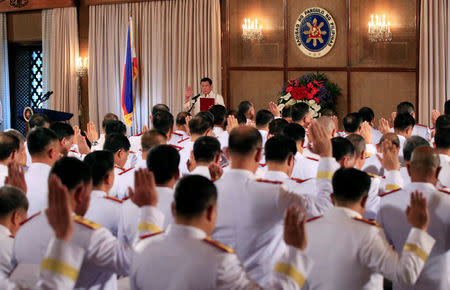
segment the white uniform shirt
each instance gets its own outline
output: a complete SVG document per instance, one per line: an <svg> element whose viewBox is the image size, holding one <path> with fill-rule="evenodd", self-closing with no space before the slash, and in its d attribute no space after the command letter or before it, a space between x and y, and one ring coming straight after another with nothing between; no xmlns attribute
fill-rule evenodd
<svg viewBox="0 0 450 290"><path fill-rule="evenodd" d="M209 179L211 179L211 174L210 176L209 168L206 166L197 166L191 173L190 171L190 175L200 175L205 177Z"/></svg>
<svg viewBox="0 0 450 290"><path fill-rule="evenodd" d="M316 177L318 168L319 160L312 157L307 157L297 152L295 155L294 166L291 177L304 180Z"/></svg>
<svg viewBox="0 0 450 290"><path fill-rule="evenodd" d="M225 106L224 101L222 96L211 91L208 95L204 96L206 95L201 94L200 96L197 100L193 108L190 113L193 116L200 112L200 103L202 98L214 98L215 103L213 104L216 105L221 105ZM191 100L189 101L184 104L184 108L186 111L190 109L191 105L196 101Z"/></svg>
<svg viewBox="0 0 450 290"><path fill-rule="evenodd" d="M384 174L384 169L382 165L377 156L378 155L380 155L382 158L382 154L380 153L376 153L366 158L364 164L362 168L362 171L380 176L383 176Z"/></svg>
<svg viewBox="0 0 450 290"><path fill-rule="evenodd" d="M186 131L176 130L172 133L171 139L166 143L168 144L177 145L178 143L179 142L186 139L187 138L189 138L189 136Z"/></svg>
<svg viewBox="0 0 450 290"><path fill-rule="evenodd" d="M212 135L217 138L218 138L223 134L225 130L224 131L223 127L219 126L214 126L213 128Z"/></svg>
<svg viewBox="0 0 450 290"><path fill-rule="evenodd" d="M146 238L137 245L137 252L133 260L130 280L132 289L165 289L169 290L182 289L261 289L258 285L248 277L237 255L230 249L213 241L207 239L206 233L202 230L194 227L178 225L171 225L166 233ZM297 249L289 247L280 260L274 273L273 282L267 289L298 289L302 287L293 279L295 271L299 279L307 277L307 272L310 267L310 261ZM288 268L291 272L283 270Z"/></svg>
<svg viewBox="0 0 450 290"><path fill-rule="evenodd" d="M376 145L377 144L378 144L383 135L380 131L372 127L371 126L372 136L372 144Z"/></svg>
<svg viewBox="0 0 450 290"><path fill-rule="evenodd" d="M123 199L128 196L128 187L134 188L134 176L135 168L124 169L116 166L114 168L114 183L112 188L110 189L109 194L111 196L119 199Z"/></svg>
<svg viewBox="0 0 450 290"><path fill-rule="evenodd" d="M439 180L442 185L446 187L450 187L450 156L442 154L440 154L439 153L441 170L439 174Z"/></svg>
<svg viewBox="0 0 450 290"><path fill-rule="evenodd" d="M262 137L262 145L263 149L267 140L268 135L268 131L266 130L258 130Z"/></svg>
<svg viewBox="0 0 450 290"><path fill-rule="evenodd" d="M2 164L0 164L0 186L3 186L5 181L5 179L8 175L8 167L6 165Z"/></svg>
<svg viewBox="0 0 450 290"><path fill-rule="evenodd" d="M25 178L27 186L27 196L29 203L28 216L31 216L36 213L42 210L48 206L48 181L49 175L51 168L49 165L42 163L32 163L29 168L25 175Z"/></svg>
<svg viewBox="0 0 450 290"><path fill-rule="evenodd" d="M0 279L9 277L16 264L13 258L13 250L14 240L9 229L2 225L0 225Z"/></svg>
<svg viewBox="0 0 450 290"><path fill-rule="evenodd" d="M300 179L290 178L286 173L278 171L272 171L268 170L263 178L270 181L277 181L281 182L290 190L299 194L308 194L316 196L318 190L316 186L316 182L315 178L308 179L302 180ZM317 176L317 171L316 174Z"/></svg>
<svg viewBox="0 0 450 290"><path fill-rule="evenodd" d="M423 193L427 200L430 219L430 223L427 232L436 239L436 243L415 286L405 287L394 283L394 289L430 289L439 290L450 289L450 285L448 279L450 268L449 252L450 248L450 194L438 191L431 183L424 183L414 182L407 185L402 189L385 195L381 198L381 203L377 218L383 227L386 235L386 239L392 244L397 252L401 252L409 231L410 225L407 220L405 214L406 207L409 205L411 192L418 191Z"/></svg>
<svg viewBox="0 0 450 290"><path fill-rule="evenodd" d="M94 190L91 192L91 196L89 208L84 217L87 219L99 224L108 229L113 235L117 237L120 218L120 214L122 201L118 199L109 197L104 191Z"/></svg>
<svg viewBox="0 0 450 290"><path fill-rule="evenodd" d="M190 174L190 170L189 172L187 165L187 162L190 158L191 151L193 150L194 142L193 143L190 138L186 140L179 144L179 146L183 148L179 151L180 157L180 161L179 165L180 175L183 176Z"/></svg>
<svg viewBox="0 0 450 290"><path fill-rule="evenodd" d="M413 128L412 134L413 136L416 135L421 137L428 141L432 140L431 139L431 131L427 126L419 124L415 124L415 125Z"/></svg>
<svg viewBox="0 0 450 290"><path fill-rule="evenodd" d="M76 285L77 288L83 288L96 287L93 289L116 289L117 280L114 273L125 276L129 274L131 260L135 252L130 244L120 243L107 229L87 220L76 218L76 221L72 238L72 243L84 249L85 253L81 270ZM45 214L42 213L24 223L16 235L14 247L14 254L19 264L26 264L39 266L45 254L48 245L53 235L53 231L48 222ZM161 226L164 219L163 215L155 208L146 206L140 209L141 216L139 226L140 233L144 234Z"/></svg>
<svg viewBox="0 0 450 290"><path fill-rule="evenodd" d="M326 290L333 289L360 290L367 286L373 273L379 273L391 280L409 283L414 283L423 267L424 261L412 251L405 249L401 257L389 246L384 236L382 228L366 221L357 220L362 217L356 212L346 208L336 207L327 212L324 216L307 223L308 245L304 253L314 261L312 269L305 287L307 289L322 289ZM434 244L434 239L426 233L417 229L411 229L407 242L425 253L425 255L429 254ZM404 249L402 244L399 249Z"/></svg>

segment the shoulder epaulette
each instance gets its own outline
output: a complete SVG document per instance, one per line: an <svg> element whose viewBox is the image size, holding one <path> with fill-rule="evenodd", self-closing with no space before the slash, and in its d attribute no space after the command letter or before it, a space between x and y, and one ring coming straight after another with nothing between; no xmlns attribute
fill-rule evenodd
<svg viewBox="0 0 450 290"><path fill-rule="evenodd" d="M187 137L187 138L181 140L176 143L181 143L189 139L191 137Z"/></svg>
<svg viewBox="0 0 450 290"><path fill-rule="evenodd" d="M79 154L79 152L75 150L72 149L68 151Z"/></svg>
<svg viewBox="0 0 450 290"><path fill-rule="evenodd" d="M305 182L311 179L312 178L305 179L295 178L291 177L290 179L300 184Z"/></svg>
<svg viewBox="0 0 450 290"><path fill-rule="evenodd" d="M178 150L176 151L180 151L184 148L173 144L168 144L171 146L175 148L176 149Z"/></svg>
<svg viewBox="0 0 450 290"><path fill-rule="evenodd" d="M79 224L94 230L98 229L102 227L101 225L91 221L83 218L83 217L76 215L73 218L75 222Z"/></svg>
<svg viewBox="0 0 450 290"><path fill-rule="evenodd" d="M122 202L127 200L131 197L127 196L123 198L122 201Z"/></svg>
<svg viewBox="0 0 450 290"><path fill-rule="evenodd" d="M138 137L144 134L144 132L142 132L136 135L134 136L137 137Z"/></svg>
<svg viewBox="0 0 450 290"><path fill-rule="evenodd" d="M442 192L446 194L449 194L450 196L450 191L449 191L446 189L439 189L438 191Z"/></svg>
<svg viewBox="0 0 450 290"><path fill-rule="evenodd" d="M183 134L175 132L172 133L174 134L181 137L183 136Z"/></svg>
<svg viewBox="0 0 450 290"><path fill-rule="evenodd" d="M37 216L41 214L41 211L40 211L36 213L20 223L20 225L22 225L31 220Z"/></svg>
<svg viewBox="0 0 450 290"><path fill-rule="evenodd" d="M265 167L266 166L265 162L264 164L258 164L262 167Z"/></svg>
<svg viewBox="0 0 450 290"><path fill-rule="evenodd" d="M306 157L307 159L315 161L320 161L318 159L311 157Z"/></svg>
<svg viewBox="0 0 450 290"><path fill-rule="evenodd" d="M383 197L392 193L399 191L401 188L397 188L399 189L395 189L391 191L379 194L379 197Z"/></svg>
<svg viewBox="0 0 450 290"><path fill-rule="evenodd" d="M133 167L130 168L126 170L124 170L118 174L119 176L124 174L128 172L133 169L135 168Z"/></svg>
<svg viewBox="0 0 450 290"><path fill-rule="evenodd" d="M307 220L306 221L306 222L310 222L318 219L324 216L322 215L314 217L313 217Z"/></svg>
<svg viewBox="0 0 450 290"><path fill-rule="evenodd" d="M428 126L416 123L415 125L422 127L428 128Z"/></svg>
<svg viewBox="0 0 450 290"><path fill-rule="evenodd" d="M153 237L162 233L164 233L163 231L159 231L159 232L154 233L140 236L140 238L141 240L146 239L150 237Z"/></svg>
<svg viewBox="0 0 450 290"><path fill-rule="evenodd" d="M136 152L129 150L131 151L128 151L129 154L136 154Z"/></svg>
<svg viewBox="0 0 450 290"><path fill-rule="evenodd" d="M283 182L279 181L273 181L265 179L259 179L261 178L255 180L258 182L268 183L277 184L283 184Z"/></svg>
<svg viewBox="0 0 450 290"><path fill-rule="evenodd" d="M366 158L370 158L373 154L369 152L366 152L365 155Z"/></svg>
<svg viewBox="0 0 450 290"><path fill-rule="evenodd" d="M355 217L352 219L369 224L373 226L377 226L380 227L380 224L374 221L362 218Z"/></svg>
<svg viewBox="0 0 450 290"><path fill-rule="evenodd" d="M235 250L223 244L208 237L204 239L203 240L203 241L225 252L230 253L234 253L235 251Z"/></svg>
<svg viewBox="0 0 450 290"><path fill-rule="evenodd" d="M125 169L119 166L115 165L114 164L114 168L120 169L120 170L124 171Z"/></svg>
<svg viewBox="0 0 450 290"><path fill-rule="evenodd" d="M105 198L112 201L116 202L121 203L124 201L117 198L110 196L106 195L108 196L104 196L104 198Z"/></svg>
<svg viewBox="0 0 450 290"><path fill-rule="evenodd" d="M378 176L378 175L367 172L366 172L369 177L374 178L378 178L381 176Z"/></svg>

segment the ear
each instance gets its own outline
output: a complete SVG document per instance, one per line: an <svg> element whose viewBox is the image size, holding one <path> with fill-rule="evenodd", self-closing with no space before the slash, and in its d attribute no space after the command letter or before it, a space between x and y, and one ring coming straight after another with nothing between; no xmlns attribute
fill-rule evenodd
<svg viewBox="0 0 450 290"><path fill-rule="evenodd" d="M305 139L303 139L300 143L300 145L303 149L305 144Z"/></svg>
<svg viewBox="0 0 450 290"><path fill-rule="evenodd" d="M150 118L150 129L154 129L153 128L152 116L150 116L149 120Z"/></svg>
<svg viewBox="0 0 450 290"><path fill-rule="evenodd" d="M115 176L114 174L114 170L111 170L107 175L105 179L105 184L109 185L113 185L114 183Z"/></svg>
<svg viewBox="0 0 450 290"><path fill-rule="evenodd" d="M230 160L231 159L230 156L228 147L226 147L225 150L225 154L227 159Z"/></svg>
<svg viewBox="0 0 450 290"><path fill-rule="evenodd" d="M171 212L173 217L176 218L175 205L175 204L173 201L171 204Z"/></svg>
<svg viewBox="0 0 450 290"><path fill-rule="evenodd" d="M415 120L416 118L416 116L414 110L411 114L411 115Z"/></svg>
<svg viewBox="0 0 450 290"><path fill-rule="evenodd" d="M18 153L18 151L13 151L11 154L11 159L12 161L16 161Z"/></svg>
<svg viewBox="0 0 450 290"><path fill-rule="evenodd" d="M215 158L214 163L219 164L221 160L221 155L219 154L217 154Z"/></svg>
<svg viewBox="0 0 450 290"><path fill-rule="evenodd" d="M208 129L205 133L204 137L205 136L211 136L212 134L212 129Z"/></svg>
<svg viewBox="0 0 450 290"><path fill-rule="evenodd" d="M331 133L331 138L335 137L337 133L337 129L333 129Z"/></svg>
<svg viewBox="0 0 450 290"><path fill-rule="evenodd" d="M261 159L262 151L262 149L258 149L256 152L255 157L255 161L259 163Z"/></svg>
<svg viewBox="0 0 450 290"><path fill-rule="evenodd" d="M180 172L178 168L174 176L175 180L179 180L180 178Z"/></svg>
<svg viewBox="0 0 450 290"><path fill-rule="evenodd" d="M361 198L360 203L361 207L364 208L365 208L368 197L368 194L367 194Z"/></svg>
<svg viewBox="0 0 450 290"><path fill-rule="evenodd" d="M56 146L52 146L48 149L47 154L50 159L55 159L57 154Z"/></svg>
<svg viewBox="0 0 450 290"><path fill-rule="evenodd" d="M335 201L333 193L330 194L330 199L332 204L335 205Z"/></svg>
<svg viewBox="0 0 450 290"><path fill-rule="evenodd" d="M16 210L12 213L11 218L11 222L16 226L20 225L20 224L22 221L21 215L19 211L20 210Z"/></svg>
<svg viewBox="0 0 450 290"><path fill-rule="evenodd" d="M206 213L206 217L208 221L212 222L214 219L215 213L215 209L216 205L214 204L212 205L211 205L207 208Z"/></svg>
<svg viewBox="0 0 450 290"><path fill-rule="evenodd" d="M364 149L361 153L361 155L359 157L360 160L365 160L366 152Z"/></svg>
<svg viewBox="0 0 450 290"><path fill-rule="evenodd" d="M294 155L290 155L287 161L288 166L293 167L294 165L294 159L295 161Z"/></svg>
<svg viewBox="0 0 450 290"><path fill-rule="evenodd" d="M82 203L84 198L83 194L85 190L85 186L84 183L79 184L81 185L76 186L78 187L74 190L74 199L76 203Z"/></svg>
<svg viewBox="0 0 450 290"><path fill-rule="evenodd" d="M173 131L173 126L172 126L169 131L168 135L167 140L170 140L173 134L174 130Z"/></svg>
<svg viewBox="0 0 450 290"><path fill-rule="evenodd" d="M409 127L406 129L406 133L407 135L411 135L412 133L413 127L409 126L411 127Z"/></svg>
<svg viewBox="0 0 450 290"><path fill-rule="evenodd" d="M442 167L440 165L436 170L435 177L438 181L439 179L439 175L441 171Z"/></svg>
<svg viewBox="0 0 450 290"><path fill-rule="evenodd" d="M409 176L411 176L411 171L410 164L407 160L405 163L407 170Z"/></svg>

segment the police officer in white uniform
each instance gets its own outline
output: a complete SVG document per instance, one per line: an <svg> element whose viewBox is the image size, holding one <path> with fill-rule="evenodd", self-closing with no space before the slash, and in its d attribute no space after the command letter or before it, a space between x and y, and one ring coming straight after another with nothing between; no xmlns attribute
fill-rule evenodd
<svg viewBox="0 0 450 290"><path fill-rule="evenodd" d="M180 180L175 190L175 199L172 206L176 223L169 227L166 233L156 233L142 240L137 246L137 252L133 261L130 280L132 289L260 289L258 285L248 277L238 257L232 249L207 237L214 231L217 212L217 190L213 183L203 176L191 175ZM306 240L303 234L304 222L299 223L299 216L294 212L293 216L289 213L286 220L286 241L290 246L275 268L275 278L268 289L298 289L302 287L309 267L309 262L306 257L302 255ZM290 229L298 233L293 235ZM176 275L166 275L170 272ZM290 225L294 225L291 229Z"/></svg>
<svg viewBox="0 0 450 290"><path fill-rule="evenodd" d="M167 143L176 145L179 141L183 140L189 137L188 130L188 126L186 120L186 118L191 115L190 114L186 112L180 112L176 115L175 126L176 126L175 130L173 130L171 138L169 139Z"/></svg>
<svg viewBox="0 0 450 290"><path fill-rule="evenodd" d="M428 201L428 210L430 217L430 223L427 232L436 239L436 243L426 263L423 271L415 285L407 287L399 284L394 284L394 289L434 289L441 290L450 288L448 277L450 268L450 264L447 256L450 249L450 241L449 237L450 227L450 194L445 191L438 191L436 187L439 171L439 158L437 153L427 145L415 148L411 160L408 164L408 170L411 176L412 183L406 185L403 189L384 195L381 199L380 209L378 214L377 219L381 224L385 232L387 239L397 252L401 252L402 246L407 238L410 227L403 214L408 205L409 195L413 192L421 192Z"/></svg>
<svg viewBox="0 0 450 290"><path fill-rule="evenodd" d="M441 184L446 187L450 187L450 128L441 128L436 132L435 139L435 146L439 153L440 162L441 170L439 174L439 180Z"/></svg>
<svg viewBox="0 0 450 290"><path fill-rule="evenodd" d="M392 114L394 119L400 114L406 113L411 115L415 121L416 119L415 109L413 104L405 101L397 105L397 109L395 113ZM432 140L431 139L431 131L427 126L419 124L418 124L416 120L411 135L416 135L421 137L428 141Z"/></svg>
<svg viewBox="0 0 450 290"><path fill-rule="evenodd" d="M18 155L20 148L20 142L18 138L5 132L1 132L0 135L0 186L3 186L5 179L8 175L8 165L13 162L16 162L19 156Z"/></svg>
<svg viewBox="0 0 450 290"><path fill-rule="evenodd" d="M399 250L403 249L401 257L388 245L381 228L373 222L363 219L367 197L370 185L370 179L366 173L353 168L341 168L333 175L333 199L335 207L320 217L307 223L308 246L305 252L314 262L312 269L305 287L307 289L365 289L373 273L379 273L393 281L411 285L415 283L435 243L435 239L426 233L429 220L426 209L426 200L418 194L412 197L410 208L407 213L408 220L412 227L404 244L399 245Z"/></svg>
<svg viewBox="0 0 450 290"><path fill-rule="evenodd" d="M211 175L209 169L209 165L214 164L219 165L221 157L220 152L220 143L216 138L209 136L204 136L199 138L198 138L194 144L192 153L195 161L195 166L194 170L189 174L194 175L200 175L205 177L211 180Z"/></svg>
<svg viewBox="0 0 450 290"><path fill-rule="evenodd" d="M214 98L214 105L221 105L225 106L224 101L222 96L212 91L213 87L213 83L211 79L206 77L201 79L200 83L201 87L201 93L199 97L194 99L192 87L186 88L184 104L184 110L187 111L193 106L192 110L189 112L193 115L196 115L200 110L200 103L202 98Z"/></svg>

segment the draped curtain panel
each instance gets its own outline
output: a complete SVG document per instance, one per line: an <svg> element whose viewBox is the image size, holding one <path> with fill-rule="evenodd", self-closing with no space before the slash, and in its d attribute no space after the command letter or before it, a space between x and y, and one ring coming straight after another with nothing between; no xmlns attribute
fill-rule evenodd
<svg viewBox="0 0 450 290"><path fill-rule="evenodd" d="M436 109L443 112L444 104L449 97L449 87L450 83L449 68L449 35L448 37L450 8L448 5L448 0L421 0L420 36L419 76L419 112L420 122L424 124L431 124L431 110Z"/></svg>
<svg viewBox="0 0 450 290"><path fill-rule="evenodd" d="M8 56L8 51L7 28L7 17L6 13L0 13L0 92L1 96L0 103L0 120L1 122L0 129L3 130L9 129L11 126L11 118L10 95L9 77Z"/></svg>
<svg viewBox="0 0 450 290"><path fill-rule="evenodd" d="M208 76L213 79L215 92L221 93L221 51L220 0L180 0L178 1L157 1L122 4L90 6L89 46L89 110L91 120L99 125L107 112L114 112L123 119L121 108L121 99L128 18L130 12L133 17L136 52L139 70L137 90L135 97L135 113L131 130L135 134L143 125L148 124L152 106L159 103L166 103L174 113L183 110L184 93L186 86L192 86L195 93L200 91L200 78Z"/></svg>
<svg viewBox="0 0 450 290"><path fill-rule="evenodd" d="M50 81L49 75L50 76L51 51L52 31L52 21L53 9L47 9L42 11L42 49L43 55L42 60L43 58L42 72L43 78L42 80L43 82L42 86L44 94L52 88ZM52 97L48 101L43 104L43 108L51 108L51 103Z"/></svg>

